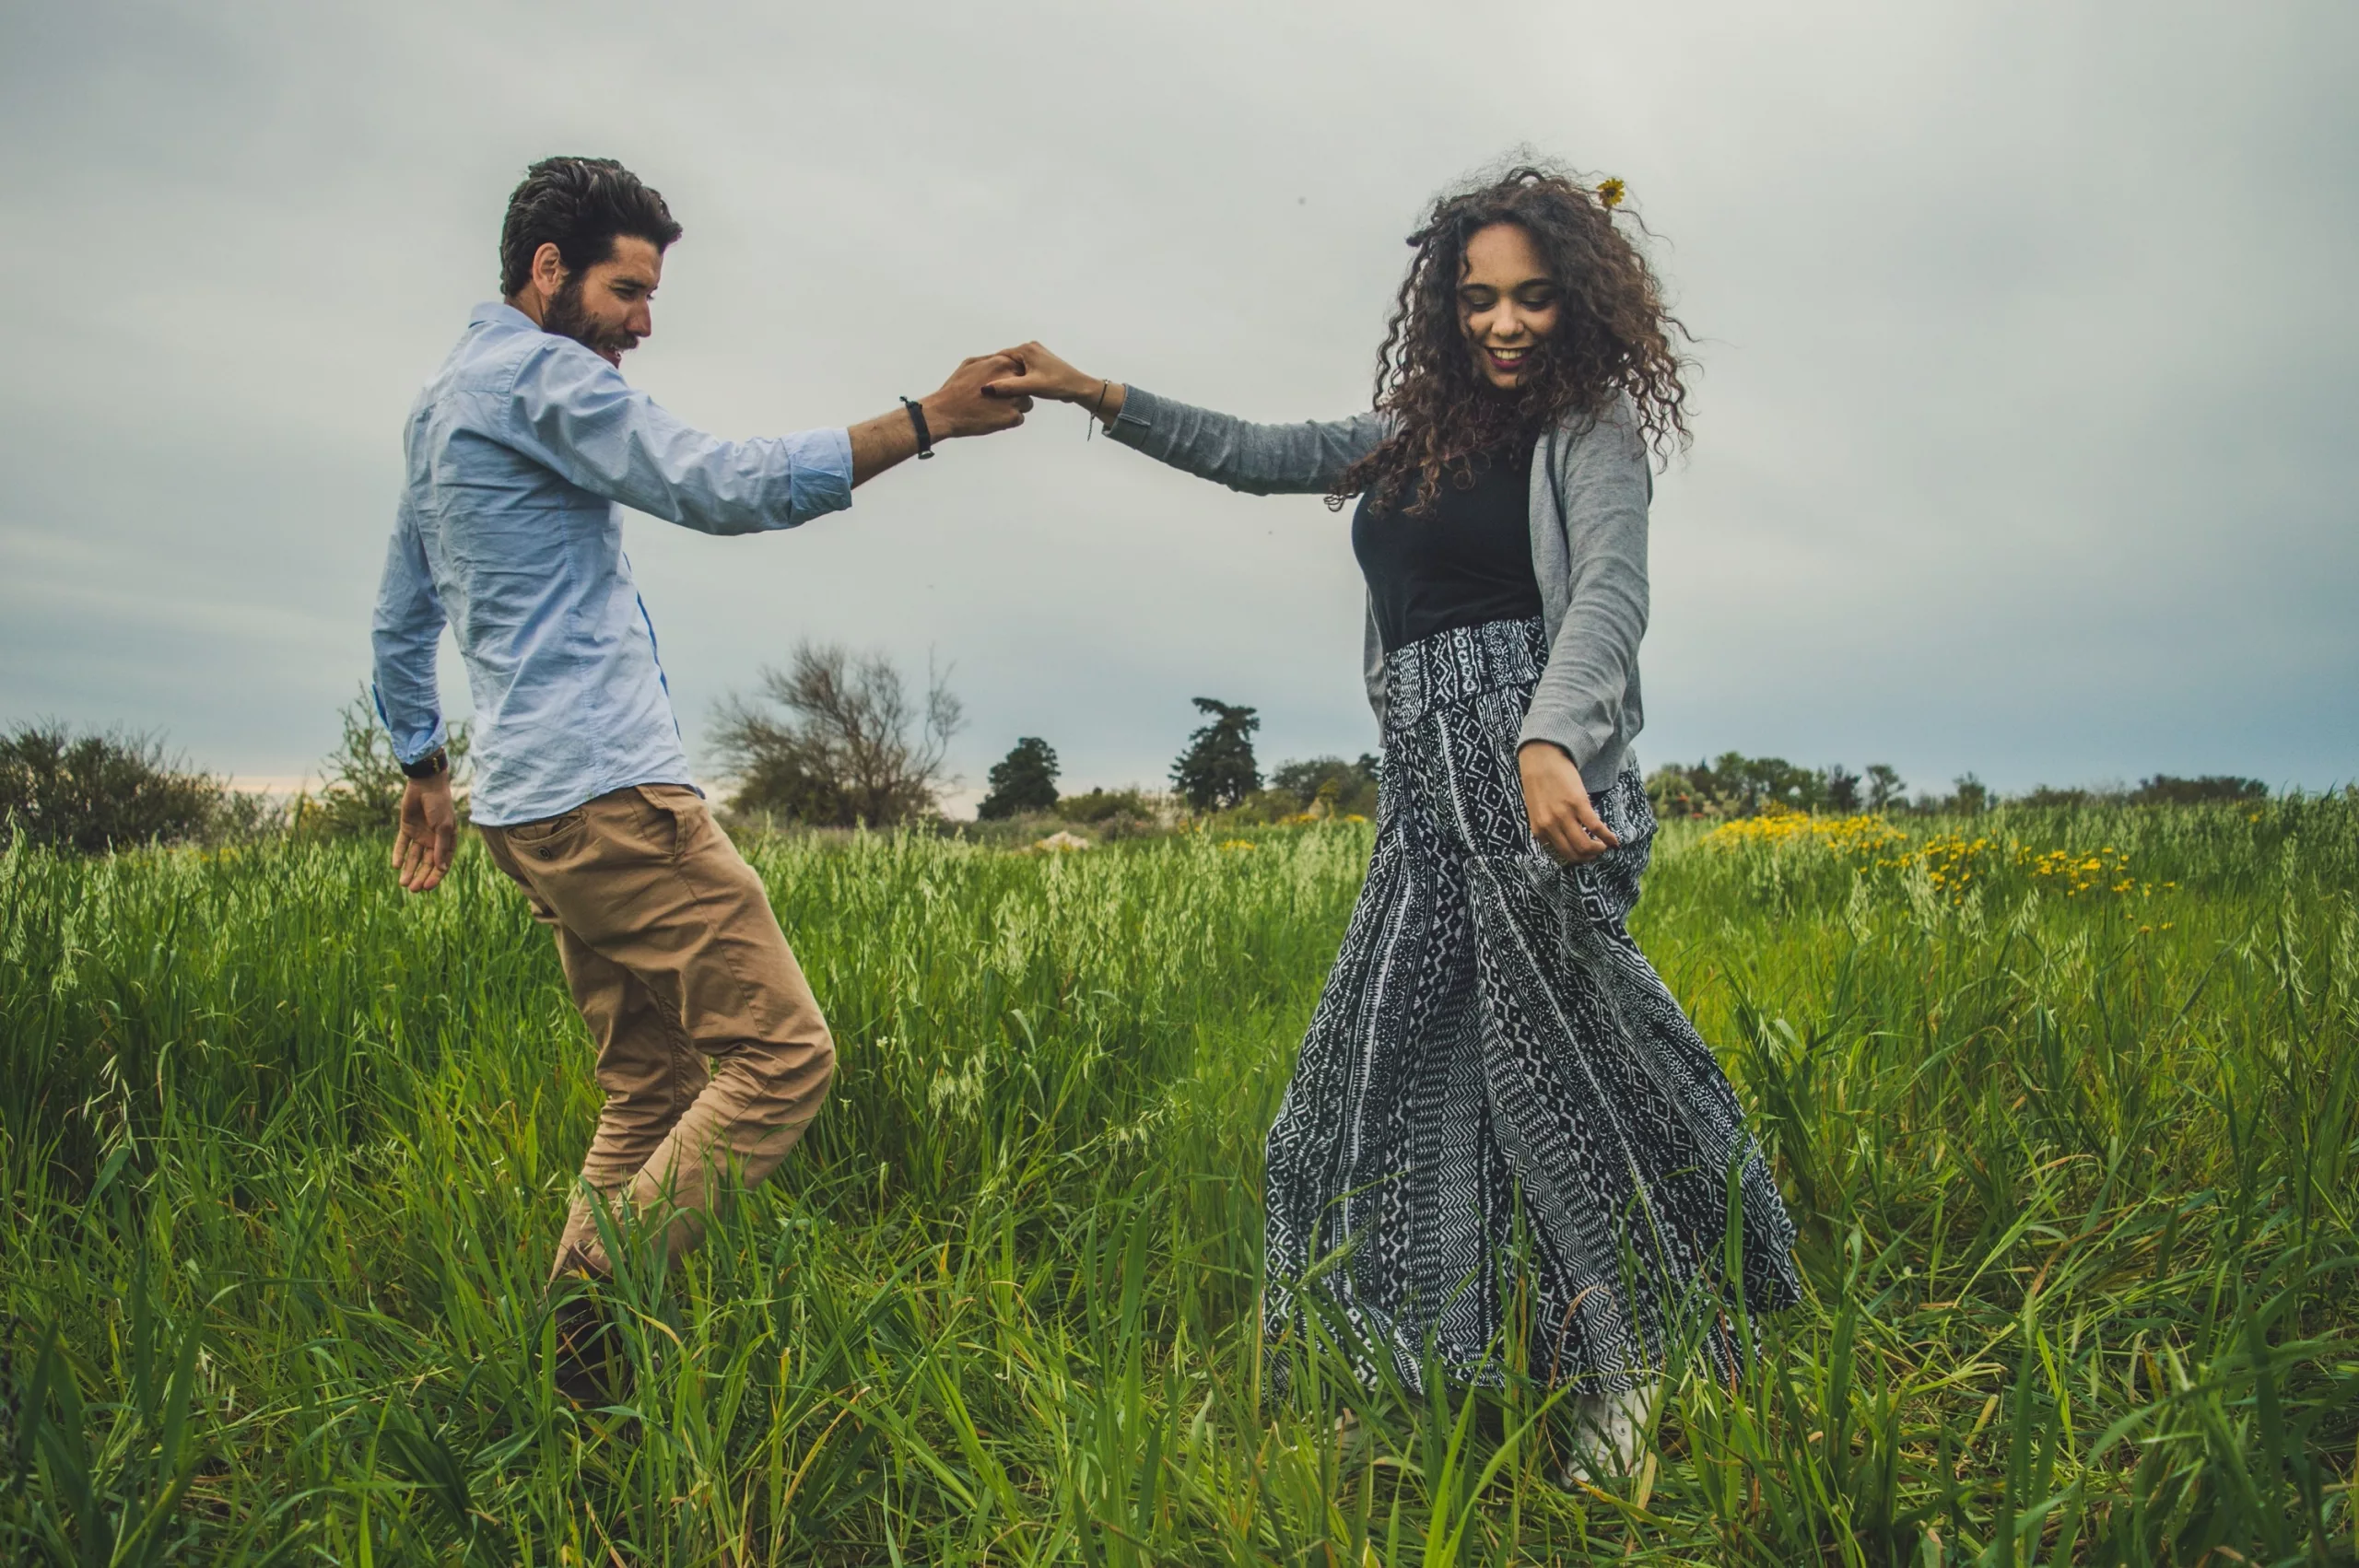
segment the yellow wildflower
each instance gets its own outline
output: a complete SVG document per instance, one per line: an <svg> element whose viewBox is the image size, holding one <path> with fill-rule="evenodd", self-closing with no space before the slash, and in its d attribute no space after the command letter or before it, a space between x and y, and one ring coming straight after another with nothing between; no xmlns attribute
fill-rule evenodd
<svg viewBox="0 0 2359 1568"><path fill-rule="evenodd" d="M1618 206L1626 195L1625 182L1618 177L1606 179L1596 187L1597 193L1602 205L1609 209Z"/></svg>

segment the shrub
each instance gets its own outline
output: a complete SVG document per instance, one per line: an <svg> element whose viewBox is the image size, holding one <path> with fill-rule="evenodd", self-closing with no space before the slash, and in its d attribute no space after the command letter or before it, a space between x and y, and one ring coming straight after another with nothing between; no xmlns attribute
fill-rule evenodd
<svg viewBox="0 0 2359 1568"><path fill-rule="evenodd" d="M392 831L407 781L368 689L364 685L338 715L343 735L338 745L320 766L325 781L318 796L297 801L292 813L292 826L298 831L334 837L353 837ZM454 790L462 790L471 742L466 725L451 726L445 748L451 763ZM463 822L466 812L464 791L458 801Z"/></svg>
<svg viewBox="0 0 2359 1568"><path fill-rule="evenodd" d="M1651 807L1658 817L1665 819L1710 816L1725 813L1716 809L1720 803L1694 780L1687 769L1667 764L1647 776L1645 785Z"/></svg>
<svg viewBox="0 0 2359 1568"><path fill-rule="evenodd" d="M2087 806L2106 801L2109 798L2098 791L2078 787L2061 788L2041 784L2025 793L2012 799L2009 803L2036 808L2075 808ZM2118 794L2110 799L2119 800Z"/></svg>
<svg viewBox="0 0 2359 1568"><path fill-rule="evenodd" d="M2215 803L2250 803L2266 800L2270 790L2261 780L2232 776L2208 776L2188 778L2158 774L2143 780L2130 797L2131 803L2144 805L2173 805Z"/></svg>
<svg viewBox="0 0 2359 1568"><path fill-rule="evenodd" d="M120 732L74 734L56 721L36 721L0 738L0 818L12 823L14 832L37 843L94 853L141 843L182 841L205 837L223 809L227 791L221 779L183 769L150 737Z"/></svg>
<svg viewBox="0 0 2359 1568"><path fill-rule="evenodd" d="M1272 771L1269 794L1283 794L1291 803L1291 813L1311 812L1319 814L1376 816L1381 761L1373 754L1364 754L1351 762L1332 755L1288 762Z"/></svg>
<svg viewBox="0 0 2359 1568"><path fill-rule="evenodd" d="M1222 824L1238 827L1297 822L1307 815L1302 802L1293 791L1274 788L1265 788L1253 792L1234 805L1215 813Z"/></svg>
<svg viewBox="0 0 2359 1568"><path fill-rule="evenodd" d="M1151 823L1161 815L1154 801L1135 787L1116 790L1094 789L1088 792L1059 798L1053 808L1059 817L1069 822L1095 825L1123 816Z"/></svg>

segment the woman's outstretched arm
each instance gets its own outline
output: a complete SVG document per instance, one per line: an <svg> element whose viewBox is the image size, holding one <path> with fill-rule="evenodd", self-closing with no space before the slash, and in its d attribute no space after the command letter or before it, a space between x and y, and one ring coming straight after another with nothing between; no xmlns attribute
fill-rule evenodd
<svg viewBox="0 0 2359 1568"><path fill-rule="evenodd" d="M999 379L984 389L995 395L1039 397L1081 405L1103 423L1111 438L1173 466L1249 494L1325 493L1350 464L1374 448L1388 428L1380 416L1369 412L1336 421L1258 424L1169 400L1124 384L1081 372L1036 342L1005 351L1022 365L1022 374Z"/></svg>

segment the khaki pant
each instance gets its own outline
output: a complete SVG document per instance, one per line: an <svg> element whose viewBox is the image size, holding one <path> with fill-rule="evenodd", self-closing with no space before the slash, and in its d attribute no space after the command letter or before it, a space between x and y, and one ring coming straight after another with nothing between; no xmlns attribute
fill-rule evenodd
<svg viewBox="0 0 2359 1568"><path fill-rule="evenodd" d="M835 1071L831 1036L758 881L692 789L650 784L616 790L545 822L480 829L497 864L526 891L536 919L553 928L569 989L598 1048L596 1074L606 1099L581 1176L617 1215L634 1214L668 1264L701 1239L704 1220L731 1177L753 1187L772 1173L819 1110ZM577 1194L558 1246L553 1273L610 1270L588 1195Z"/></svg>

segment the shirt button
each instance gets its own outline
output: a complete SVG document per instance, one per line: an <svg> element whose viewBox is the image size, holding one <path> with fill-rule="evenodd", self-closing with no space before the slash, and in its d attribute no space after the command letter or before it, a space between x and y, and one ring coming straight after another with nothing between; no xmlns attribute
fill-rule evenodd
<svg viewBox="0 0 2359 1568"><path fill-rule="evenodd" d="M548 860L554 859L554 852L552 848L544 846L536 850L537 857L545 860Z"/></svg>

